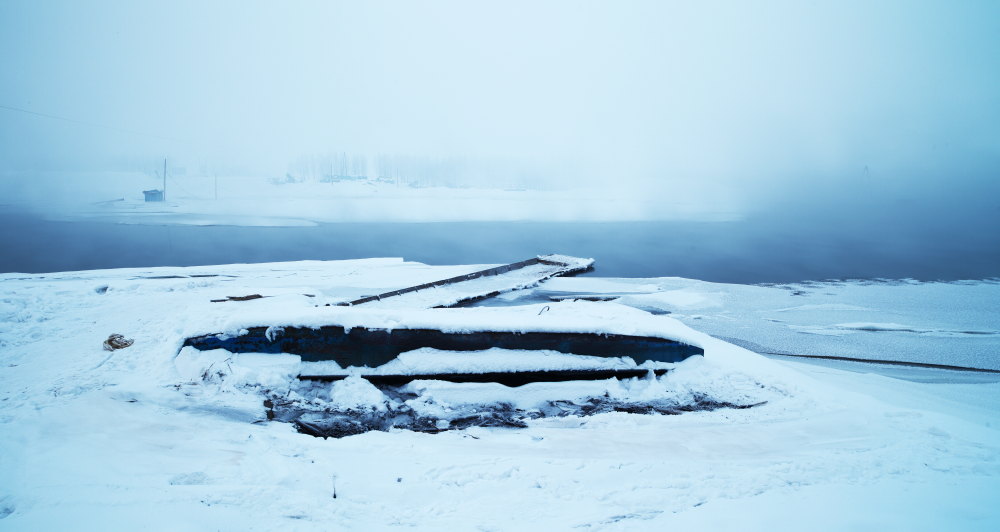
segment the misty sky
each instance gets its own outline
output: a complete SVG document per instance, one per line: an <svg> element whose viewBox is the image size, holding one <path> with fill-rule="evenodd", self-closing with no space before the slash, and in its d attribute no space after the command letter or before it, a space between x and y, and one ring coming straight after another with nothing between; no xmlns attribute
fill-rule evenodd
<svg viewBox="0 0 1000 532"><path fill-rule="evenodd" d="M1000 2L946 1L580 2L246 2L6 1L0 4L0 105L79 121L83 124L0 109L0 168L123 157L170 156L281 169L297 155L335 151L500 158L573 168L573 172L628 180L695 179L764 183L771 177L860 174L866 166L883 175L939 174L943 170L996 175L1000 152Z"/></svg>

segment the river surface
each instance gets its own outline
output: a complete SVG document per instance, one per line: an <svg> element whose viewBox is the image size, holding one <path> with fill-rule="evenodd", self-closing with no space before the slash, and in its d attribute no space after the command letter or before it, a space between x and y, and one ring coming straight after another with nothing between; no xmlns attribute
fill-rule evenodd
<svg viewBox="0 0 1000 532"><path fill-rule="evenodd" d="M622 277L676 276L731 283L760 283L853 278L912 278L922 280L980 279L1000 276L1000 237L997 230L958 232L937 227L934 223L876 226L871 222L798 223L788 219L759 217L737 222L496 223L490 222L442 223L343 223L304 227L276 227L133 225L91 221L59 222L9 210L0 212L0 272L37 273L102 268L197 265L280 261L396 257L432 264L510 263L540 254L556 253L596 258L596 275Z"/></svg>

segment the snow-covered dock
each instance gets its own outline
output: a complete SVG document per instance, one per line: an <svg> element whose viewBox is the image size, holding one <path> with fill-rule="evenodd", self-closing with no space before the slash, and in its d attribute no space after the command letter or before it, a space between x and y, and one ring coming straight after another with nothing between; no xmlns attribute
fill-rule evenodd
<svg viewBox="0 0 1000 532"><path fill-rule="evenodd" d="M531 287L553 277L590 271L594 260L558 255L547 255L361 298L282 317L286 321L267 325L230 325L227 330L186 338L182 346L204 351L221 349L231 353L291 353L304 361L333 363L334 373L306 375L305 379L332 381L347 377L343 368L380 368L407 352L425 349L464 352L466 357L489 359L490 350L501 349L531 352L549 351L592 358L599 357L619 358L625 356L638 363L653 362L674 363L704 352L701 348L671 338L660 325L648 326L644 335L636 334L634 324L605 323L602 313L585 304L530 306L484 309L444 309ZM487 371L468 373L453 369L392 375L383 373L361 375L370 381L407 383L417 374L426 380L436 378L453 381L521 383L549 379L556 381L640 377L652 370L609 368L603 365L587 368L539 368L522 371L516 363L499 365ZM232 299L244 301L262 298L257 295Z"/></svg>
<svg viewBox="0 0 1000 532"><path fill-rule="evenodd" d="M607 311L617 305L600 305L584 302L568 302L554 305L531 305L516 307L414 310L377 310L322 306L306 313L287 315L283 323L266 326L231 325L222 332L199 335L186 339L183 345L200 351L221 350L231 353L291 353L308 362L331 362L338 372L326 375L331 379L346 367L378 368L396 359L400 354L425 348L464 353L464 357L490 360L490 350L495 348L528 352L549 351L595 359L628 357L636 363L675 363L704 352L701 348L679 340L686 336L683 331L644 313L621 308L635 315L636 321L607 320ZM491 368L490 373L504 374L520 371L510 360ZM608 378L606 366L599 365L593 378ZM541 378L552 375L539 368L531 372ZM463 373L444 369L434 374ZM580 377L585 378L583 367L576 367ZM448 380L457 380L453 374Z"/></svg>
<svg viewBox="0 0 1000 532"><path fill-rule="evenodd" d="M358 305L385 306L392 308L436 308L460 306L516 290L527 288L554 277L578 274L592 269L594 260L560 255L544 255L521 261L440 280L338 303L339 306L354 306Z"/></svg>

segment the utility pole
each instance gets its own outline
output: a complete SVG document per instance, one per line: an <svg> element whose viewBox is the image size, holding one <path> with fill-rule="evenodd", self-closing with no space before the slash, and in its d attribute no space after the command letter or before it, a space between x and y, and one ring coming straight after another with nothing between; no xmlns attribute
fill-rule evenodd
<svg viewBox="0 0 1000 532"><path fill-rule="evenodd" d="M167 160L165 157L164 161L163 174L163 201L165 202L167 198L166 197L166 187L167 165Z"/></svg>

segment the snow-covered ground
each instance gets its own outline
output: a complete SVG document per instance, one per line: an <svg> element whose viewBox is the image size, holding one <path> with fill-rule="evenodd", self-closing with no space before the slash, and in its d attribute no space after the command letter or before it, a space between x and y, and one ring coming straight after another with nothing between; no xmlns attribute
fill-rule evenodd
<svg viewBox="0 0 1000 532"><path fill-rule="evenodd" d="M621 221L678 220L723 221L739 219L745 207L736 195L724 186L706 184L697 188L672 189L668 195L632 193L617 186L539 190L435 187L417 188L376 181L352 181L325 183L317 181L292 182L256 177L185 175L171 176L167 183L167 202L144 203L142 190L163 188L159 178L141 173L114 172L66 173L51 172L31 174L0 174L0 193L5 199L1 202L33 207L53 220L95 220L129 224L184 225L299 226L338 222L570 221Z"/></svg>
<svg viewBox="0 0 1000 532"><path fill-rule="evenodd" d="M500 304L529 304L521 309L469 309L469 316L502 316L510 312L571 323L574 314L593 327L651 328L703 347L706 353L673 365L663 378L529 385L518 388L420 381L406 385L411 407L445 415L476 403L506 403L526 410L591 397L686 403L700 397L754 408L723 408L672 415L644 415L619 412L528 419L524 428L469 428L430 434L403 430L375 431L339 439L323 439L297 433L291 424L266 420L265 393L307 393L291 381L303 364L293 355L230 357L225 370L203 379L218 353L179 353L184 337L251 324L279 325L353 310L316 307L319 302L349 299L481 270L489 265L430 266L393 259L0 275L0 528L22 530L66 528L95 530L272 529L659 530L687 525L713 529L764 530L995 530L1000 528L1000 379L984 373L974 382L937 370L934 384L895 379L879 373L767 358L707 334L735 339L764 351L892 358L997 368L998 283L832 283L774 287L723 285L676 278L629 280L584 277L549 280L533 291L512 293ZM386 408L398 400L355 378L310 388L311 400L360 411ZM397 365L445 364L453 354L422 352L401 357ZM101 343L113 332L136 340L129 348L107 353ZM623 296L615 302L557 302L550 299L588 294ZM210 300L252 294L264 298L216 303ZM506 365L517 352L485 353ZM417 315L398 310L386 320L412 320Z"/></svg>

